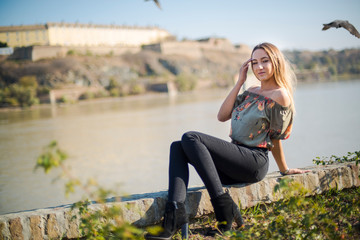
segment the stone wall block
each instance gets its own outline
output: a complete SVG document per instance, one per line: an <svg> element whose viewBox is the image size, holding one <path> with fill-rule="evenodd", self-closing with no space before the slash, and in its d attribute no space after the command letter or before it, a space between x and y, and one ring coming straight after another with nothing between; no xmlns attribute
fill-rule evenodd
<svg viewBox="0 0 360 240"><path fill-rule="evenodd" d="M257 183L258 187L258 197L259 201L266 202L268 199L268 195L266 191L267 190L266 187L266 181L261 181Z"/></svg>
<svg viewBox="0 0 360 240"><path fill-rule="evenodd" d="M306 183L307 178L306 174L296 174L294 175L290 175L293 180L300 183L304 186L308 183Z"/></svg>
<svg viewBox="0 0 360 240"><path fill-rule="evenodd" d="M304 183L304 187L310 191L312 195L320 193L321 190L319 184L319 178L317 172L311 171L313 172L307 173L306 173L304 177L305 179Z"/></svg>
<svg viewBox="0 0 360 240"><path fill-rule="evenodd" d="M145 199L140 199L136 201L134 201L124 202L128 205L123 205L125 206L124 211L124 219L129 222L136 222L136 224L140 224L141 225L143 224L148 225L153 222L159 222L162 216L158 213L160 212L159 203L161 206L164 202L158 199L160 198L150 199L152 198L147 198Z"/></svg>
<svg viewBox="0 0 360 240"><path fill-rule="evenodd" d="M155 221L158 222L161 220L165 212L165 208L167 200L167 197L157 197L156 196L154 205L156 206L156 210Z"/></svg>
<svg viewBox="0 0 360 240"><path fill-rule="evenodd" d="M341 170L343 171L342 178L342 184L344 188L351 188L353 185L354 184L352 174L351 167L349 166L347 166Z"/></svg>
<svg viewBox="0 0 360 240"><path fill-rule="evenodd" d="M256 194L255 196L256 192L255 194L254 184L249 184L244 187L246 192L246 195L245 195L247 198L247 203L246 207L251 207L255 205L254 203L256 199Z"/></svg>
<svg viewBox="0 0 360 240"><path fill-rule="evenodd" d="M269 192L268 194L270 195L268 195L270 199L270 201L276 201L282 198L281 197L281 196L279 191L275 192L274 190L276 185L278 185L281 178L274 178L276 177L268 179L268 188Z"/></svg>
<svg viewBox="0 0 360 240"><path fill-rule="evenodd" d="M0 218L0 240L7 240L11 239L10 231L9 230L7 221L5 219L1 219L1 216Z"/></svg>
<svg viewBox="0 0 360 240"><path fill-rule="evenodd" d="M353 186L353 181L352 176L351 169L348 164L344 164L341 168L338 169L339 174L341 171L341 180L340 178L342 188L349 188Z"/></svg>
<svg viewBox="0 0 360 240"><path fill-rule="evenodd" d="M340 181L337 168L333 168L332 170L331 168L329 172L330 176L330 188L335 188L339 187Z"/></svg>
<svg viewBox="0 0 360 240"><path fill-rule="evenodd" d="M23 231L23 227L21 222L21 218L19 217L12 219L9 222L9 228L11 236L11 239L16 240L24 240Z"/></svg>
<svg viewBox="0 0 360 240"><path fill-rule="evenodd" d="M260 191L262 191L262 200L267 203L271 203L271 202L274 198L274 186L270 186L271 184L269 183L274 183L277 181L270 181L270 179L275 179L273 178L269 178L268 181L261 181L264 189L260 188Z"/></svg>
<svg viewBox="0 0 360 240"><path fill-rule="evenodd" d="M330 188L330 175L324 170L320 170L318 173L319 177L320 191L321 192L328 191Z"/></svg>
<svg viewBox="0 0 360 240"><path fill-rule="evenodd" d="M344 174L344 166L342 166L336 169L337 173L337 176L338 180L337 185L338 190L340 190L344 188L343 184Z"/></svg>
<svg viewBox="0 0 360 240"><path fill-rule="evenodd" d="M232 196L235 203L241 206L239 207L243 209L247 208L248 204L248 198L246 194L246 190L245 186L247 185L242 185L241 187L239 186L235 187L231 187L230 189L231 195Z"/></svg>
<svg viewBox="0 0 360 240"><path fill-rule="evenodd" d="M120 203L123 210L124 216L124 220L132 223L136 226L148 226L160 222L164 214L165 206L167 199L163 196L156 196L152 198L146 197L146 198L129 201L127 201Z"/></svg>
<svg viewBox="0 0 360 240"><path fill-rule="evenodd" d="M253 190L253 197L252 206L254 206L258 204L260 201L261 203L261 196L262 194L260 192L260 183L258 182L250 185L251 187L252 192Z"/></svg>
<svg viewBox="0 0 360 240"><path fill-rule="evenodd" d="M37 215L34 215L29 217L30 231L30 240L42 240L44 237L44 222L41 216Z"/></svg>
<svg viewBox="0 0 360 240"><path fill-rule="evenodd" d="M187 209L187 214L188 212L190 218L196 217L200 217L200 216L209 214L213 212L212 206L211 202L210 197L206 189L202 188L202 189L190 193L187 197L186 203Z"/></svg>
<svg viewBox="0 0 360 240"><path fill-rule="evenodd" d="M360 186L360 179L359 177L360 173L359 168L360 170L360 164L356 165L357 164L352 164L351 166L353 181L354 179L354 186Z"/></svg>
<svg viewBox="0 0 360 240"><path fill-rule="evenodd" d="M61 234L60 231L59 226L55 212L47 215L46 224L45 232L49 239L56 239L60 238Z"/></svg>
<svg viewBox="0 0 360 240"><path fill-rule="evenodd" d="M122 211L123 216L126 221L133 222L139 221L146 222L148 219L155 220L155 213L154 209L154 205L152 209L151 207L151 202L150 205L146 204L147 200L129 201L128 201L120 203L115 203ZM110 207L114 206L114 203L112 203L107 205ZM152 200L153 201L149 200L153 203L155 202Z"/></svg>
<svg viewBox="0 0 360 240"><path fill-rule="evenodd" d="M68 211L64 213L65 221L65 226L67 226L66 232L65 234L66 238L71 239L79 238L80 236L79 227L79 223L80 223L78 211L74 210L72 211Z"/></svg>
<svg viewBox="0 0 360 240"><path fill-rule="evenodd" d="M60 209L56 209L56 213L55 213L57 220L59 230L59 234L63 237L66 234L68 227L66 219L66 215L64 214L69 210L62 209L64 208L58 208Z"/></svg>
<svg viewBox="0 0 360 240"><path fill-rule="evenodd" d="M5 223L6 222L0 222L0 240L3 240L4 239L4 235L3 231L4 231L6 226Z"/></svg>

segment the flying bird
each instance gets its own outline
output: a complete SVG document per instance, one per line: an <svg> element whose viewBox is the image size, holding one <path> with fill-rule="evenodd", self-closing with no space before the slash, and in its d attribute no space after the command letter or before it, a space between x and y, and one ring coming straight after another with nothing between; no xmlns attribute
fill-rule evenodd
<svg viewBox="0 0 360 240"><path fill-rule="evenodd" d="M160 4L158 0L153 0L153 1L157 6L160 10L161 8ZM144 1L148 1L150 0L146 0Z"/></svg>
<svg viewBox="0 0 360 240"><path fill-rule="evenodd" d="M350 32L350 33L358 38L360 38L360 34L353 25L348 22L349 21L343 20L336 20L332 22L327 24L322 24L325 26L322 29L323 31L328 29L332 27L337 28L344 28Z"/></svg>

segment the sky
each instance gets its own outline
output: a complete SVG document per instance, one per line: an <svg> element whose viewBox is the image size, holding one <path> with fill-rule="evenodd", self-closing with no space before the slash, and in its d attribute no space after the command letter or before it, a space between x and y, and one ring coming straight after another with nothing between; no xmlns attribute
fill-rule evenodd
<svg viewBox="0 0 360 240"><path fill-rule="evenodd" d="M338 50L348 48L360 48L360 40L342 28L322 31L323 23L328 23L336 19L347 20L351 23L360 31L360 0L257 0L253 1L231 0L159 0L162 9L157 8L153 1L135 0L0 0L0 26L42 24L49 22L108 24L136 26L156 26L168 31L180 40L186 39L193 40L210 37L228 38L233 44L246 44L252 47L261 42L271 42L283 50L309 50L316 51L334 49Z"/></svg>

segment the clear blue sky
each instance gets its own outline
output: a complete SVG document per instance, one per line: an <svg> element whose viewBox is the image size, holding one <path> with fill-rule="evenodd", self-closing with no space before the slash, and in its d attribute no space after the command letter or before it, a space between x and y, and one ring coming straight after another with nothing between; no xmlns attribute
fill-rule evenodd
<svg viewBox="0 0 360 240"><path fill-rule="evenodd" d="M330 29L326 31L321 31L323 23L328 23L336 19L349 20L360 32L360 0L257 0L253 1L233 0L159 0L162 6L162 10L158 9L152 1L136 0L0 0L0 26L15 25L42 24L48 22L54 22L107 24L149 26L157 26L165 29L176 36L180 41L184 38L195 39L212 36L228 38L233 44L244 43L251 46L264 41L272 42L282 49L316 50L354 48L360 48L360 40L343 29Z"/></svg>

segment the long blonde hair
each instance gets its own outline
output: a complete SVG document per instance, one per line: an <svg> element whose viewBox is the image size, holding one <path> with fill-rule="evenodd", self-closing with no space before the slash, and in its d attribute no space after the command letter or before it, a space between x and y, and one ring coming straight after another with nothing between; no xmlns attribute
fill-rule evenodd
<svg viewBox="0 0 360 240"><path fill-rule="evenodd" d="M274 68L274 76L276 84L281 87L284 87L288 93L291 101L291 107L295 113L294 99L294 95L296 80L296 76L289 62L285 58L281 51L274 45L270 43L265 42L255 46L253 50L251 56L255 50L259 49L263 49L267 53Z"/></svg>

